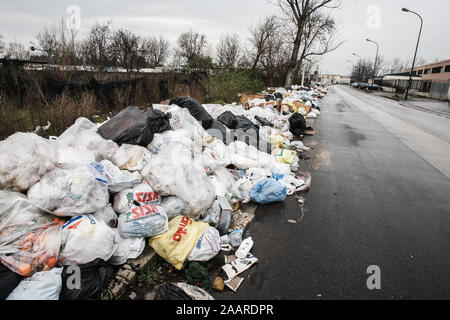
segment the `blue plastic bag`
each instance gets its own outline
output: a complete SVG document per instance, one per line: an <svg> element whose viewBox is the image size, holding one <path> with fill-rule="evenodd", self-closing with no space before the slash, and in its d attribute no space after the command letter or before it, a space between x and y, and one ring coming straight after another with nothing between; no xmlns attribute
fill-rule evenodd
<svg viewBox="0 0 450 320"><path fill-rule="evenodd" d="M254 186L250 193L250 198L253 202L261 204L265 204L284 201L287 195L287 191L286 187L274 179L272 178L267 178Z"/></svg>

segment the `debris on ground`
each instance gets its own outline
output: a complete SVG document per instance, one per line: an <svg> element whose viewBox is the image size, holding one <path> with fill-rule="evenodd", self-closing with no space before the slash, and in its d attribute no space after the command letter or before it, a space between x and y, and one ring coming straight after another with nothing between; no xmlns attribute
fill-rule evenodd
<svg viewBox="0 0 450 320"><path fill-rule="evenodd" d="M145 110L130 106L98 125L85 118L80 118L60 136L47 139L32 133L16 133L0 142L0 299L55 299L70 300L107 298L103 292L115 280L114 273L126 267L135 274L136 288L121 297L127 299L178 299L197 300L212 299L207 290L238 290L244 280L243 273L259 261L249 251L259 249L246 228L254 217L257 206L283 201L290 196L295 196L300 206L300 219L292 218L288 223L299 223L303 219L305 199L298 194L311 189L311 174L299 171L302 154L310 150L301 140L304 136L318 134L311 126L320 114L320 101L326 94L326 88L293 86L288 89L276 88L253 95L242 95L240 105L201 104L191 97L179 97ZM158 255L147 265L137 266L127 262L141 256L150 246ZM72 284L74 270L81 270L81 277Z"/></svg>

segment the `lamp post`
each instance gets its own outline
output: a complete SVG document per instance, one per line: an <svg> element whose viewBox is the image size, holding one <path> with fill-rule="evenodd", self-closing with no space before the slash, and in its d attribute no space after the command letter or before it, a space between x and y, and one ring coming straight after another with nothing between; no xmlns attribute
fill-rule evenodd
<svg viewBox="0 0 450 320"><path fill-rule="evenodd" d="M361 81L364 82L364 75L361 75L361 67L362 67L361 63L362 59L361 56L360 56L355 53L353 53L353 55L359 58L359 75L363 76L362 77Z"/></svg>
<svg viewBox="0 0 450 320"><path fill-rule="evenodd" d="M411 87L412 83L412 74L414 70L416 58L420 41L423 25L423 20L421 16L417 13L406 8L402 8L403 13L404 12L408 12L412 13L416 15L420 18L421 24L418 39L415 51L412 67L410 73L410 78L408 82L408 86L406 92L405 98L407 101L408 97L409 91Z"/></svg>
<svg viewBox="0 0 450 320"><path fill-rule="evenodd" d="M366 39L366 41L371 42L376 44L377 48L376 56L375 61L374 69L373 74L373 82L372 86L373 85L375 84L376 68L376 67L378 59L379 46L378 43L372 40L368 39Z"/></svg>

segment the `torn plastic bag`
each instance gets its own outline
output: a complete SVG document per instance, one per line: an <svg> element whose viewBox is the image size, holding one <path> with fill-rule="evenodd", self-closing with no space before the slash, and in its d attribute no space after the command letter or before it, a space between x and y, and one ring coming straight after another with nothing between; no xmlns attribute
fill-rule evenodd
<svg viewBox="0 0 450 320"><path fill-rule="evenodd" d="M28 196L30 201L57 216L66 217L72 217L87 213L93 213L100 209L104 208L109 202L109 193L103 165L96 163L92 163L89 165L77 167L70 170L56 168L48 173L36 184L28 191Z"/></svg>
<svg viewBox="0 0 450 320"><path fill-rule="evenodd" d="M275 179L285 186L286 186L287 190L287 194L290 195L294 194L295 192L299 192L308 190L310 188L311 180L311 175L308 173L302 173L305 175L301 177L290 174L279 176L274 176Z"/></svg>
<svg viewBox="0 0 450 320"><path fill-rule="evenodd" d="M5 300L8 296L19 284L23 279L23 277L9 269L1 263L0 264L0 300Z"/></svg>
<svg viewBox="0 0 450 320"><path fill-rule="evenodd" d="M126 144L122 144L122 145L114 155L111 162L122 170L135 171L140 171L144 168L147 163L148 159L150 156L150 151L144 147L133 145Z"/></svg>
<svg viewBox="0 0 450 320"><path fill-rule="evenodd" d="M58 147L56 154L56 167L68 169L82 165L87 165L92 162L99 162L102 160L110 160L117 151L119 147L114 141L105 139L97 133L97 125L85 118L78 118L75 123L60 135L55 141Z"/></svg>
<svg viewBox="0 0 450 320"><path fill-rule="evenodd" d="M60 295L60 300L87 300L89 299L107 287L109 283L114 277L114 268L101 259L97 259L89 263L80 265L78 270L71 266L65 267L62 274L62 282L63 286ZM79 283L76 279L80 279Z"/></svg>
<svg viewBox="0 0 450 320"><path fill-rule="evenodd" d="M140 256L143 251L145 247L145 238L133 237L135 238L127 238L121 237L119 231L116 229L114 229L115 233L115 242L118 246L112 257L108 261L109 264L116 265L122 265L126 263L128 259L134 259Z"/></svg>
<svg viewBox="0 0 450 320"><path fill-rule="evenodd" d="M23 191L27 190L41 179L44 175L55 167L55 156L56 150L55 146L52 142L33 133L15 133L6 139L0 142L0 189L9 189L17 191Z"/></svg>
<svg viewBox="0 0 450 320"><path fill-rule="evenodd" d="M61 244L61 222L55 221L54 217L42 211L34 205L22 194L10 191L0 191L0 259L3 264L11 270L25 277L30 277L33 273L45 270L49 270L55 266L57 262Z"/></svg>
<svg viewBox="0 0 450 320"><path fill-rule="evenodd" d="M214 298L203 289L199 287L182 282L178 282L180 283L175 283L174 285L183 290L185 294L189 296L192 300L214 300Z"/></svg>
<svg viewBox="0 0 450 320"><path fill-rule="evenodd" d="M98 258L102 259L106 261L111 258L117 248L117 244L114 242L115 234L114 230L105 223L94 216L88 214L73 218L63 225L62 230L62 245L60 255L60 262L64 265L78 265L88 263Z"/></svg>
<svg viewBox="0 0 450 320"><path fill-rule="evenodd" d="M117 193L127 189L129 189L141 184L142 180L140 174L137 172L130 173L129 171L121 170L117 167L111 162L107 160L104 160L99 163L104 166L104 171L106 178L108 182L108 188L109 192L113 193Z"/></svg>
<svg viewBox="0 0 450 320"><path fill-rule="evenodd" d="M284 201L287 195L287 188L276 180L272 178L267 178L254 186L250 193L250 198L253 202L261 204L267 204L276 202L280 202Z"/></svg>
<svg viewBox="0 0 450 320"><path fill-rule="evenodd" d="M130 210L134 203L141 204L151 204L158 205L161 203L161 199L160 195L156 192L154 190L148 183L144 181L143 183L131 189L124 190L115 195L114 200L114 209L118 214L125 213Z"/></svg>
<svg viewBox="0 0 450 320"><path fill-rule="evenodd" d="M203 233L210 227L207 223L195 221L191 218L183 216L177 216L169 222L169 227L168 231L158 236L154 237L149 240L149 244L155 251L158 255L174 266L177 270L181 270L187 257L194 247Z"/></svg>
<svg viewBox="0 0 450 320"><path fill-rule="evenodd" d="M139 145L145 147L152 141L155 133L160 133L170 129L170 115L157 110L148 109L144 111L135 106L130 106L120 112L110 120L103 124L98 130L98 132L102 137L113 141L120 145L125 144Z"/></svg>
<svg viewBox="0 0 450 320"><path fill-rule="evenodd" d="M269 121L266 119L262 117L256 115L255 118L262 126L265 126L274 127L274 124Z"/></svg>
<svg viewBox="0 0 450 320"><path fill-rule="evenodd" d="M200 300L214 300L214 298L203 289L196 286L191 285L184 283L166 283L160 286L159 286L156 292L155 300L181 301Z"/></svg>
<svg viewBox="0 0 450 320"><path fill-rule="evenodd" d="M118 217L111 204L108 204L107 206L101 209L96 211L93 215L104 222L112 228L116 227L118 221Z"/></svg>
<svg viewBox="0 0 450 320"><path fill-rule="evenodd" d="M190 113L196 120L200 122L202 126L205 130L209 129L212 125L214 120L211 116L196 100L189 97L181 97L172 100L168 103L171 105L176 105L182 108L188 109Z"/></svg>
<svg viewBox="0 0 450 320"><path fill-rule="evenodd" d="M188 261L199 261L203 262L211 260L214 257L220 252L221 248L221 244L222 242L220 236L219 231L213 227L210 227L203 233L192 250L189 254L187 258Z"/></svg>
<svg viewBox="0 0 450 320"><path fill-rule="evenodd" d="M299 113L295 113L289 118L290 132L293 134L298 137L304 134L304 132L306 129L306 121L304 117L300 114Z"/></svg>
<svg viewBox="0 0 450 320"><path fill-rule="evenodd" d="M118 223L118 228L119 232L122 237L137 237L150 238L162 234L168 230L168 217L163 207L150 204L141 204L135 205L133 204L129 210L119 216Z"/></svg>
<svg viewBox="0 0 450 320"><path fill-rule="evenodd" d="M10 293L6 300L59 300L59 296L62 288L62 275L63 268L54 268L48 271L43 271L36 273L32 276L21 281L19 285Z"/></svg>
<svg viewBox="0 0 450 320"><path fill-rule="evenodd" d="M237 122L236 116L231 112L230 111L226 111L217 117L217 120L224 125L230 129L235 129Z"/></svg>
<svg viewBox="0 0 450 320"><path fill-rule="evenodd" d="M188 215L190 209L187 203L184 201L175 196L171 196L167 197L163 197L162 202L161 200L161 205L165 210L167 214L168 218L169 221L177 216L182 215Z"/></svg>

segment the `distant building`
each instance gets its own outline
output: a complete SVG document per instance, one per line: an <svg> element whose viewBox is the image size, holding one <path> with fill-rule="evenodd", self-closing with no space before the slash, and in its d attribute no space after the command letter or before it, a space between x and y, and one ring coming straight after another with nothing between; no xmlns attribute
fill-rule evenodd
<svg viewBox="0 0 450 320"><path fill-rule="evenodd" d="M411 93L417 95L439 99L449 99L450 95L450 60L444 60L439 62L415 67L410 75L411 68L407 69L405 73L392 74L384 75L382 79L379 83L383 88L383 90L398 93L404 93L408 85L409 79L412 74Z"/></svg>
<svg viewBox="0 0 450 320"><path fill-rule="evenodd" d="M446 60L434 63L416 67L413 70L411 74L421 76L424 82L450 82L450 60ZM410 73L411 69L410 68L405 71Z"/></svg>
<svg viewBox="0 0 450 320"><path fill-rule="evenodd" d="M319 74L316 81L325 84L336 84L340 83L341 79L341 76L339 75L323 74Z"/></svg>

